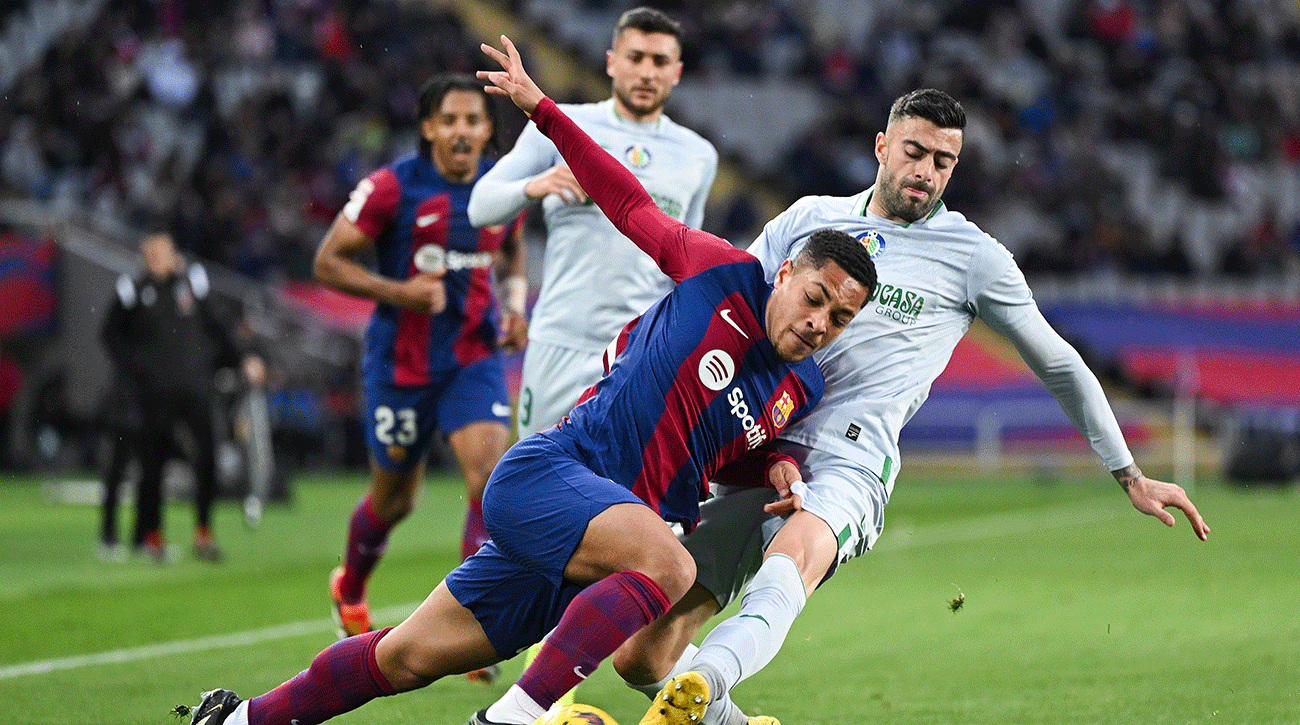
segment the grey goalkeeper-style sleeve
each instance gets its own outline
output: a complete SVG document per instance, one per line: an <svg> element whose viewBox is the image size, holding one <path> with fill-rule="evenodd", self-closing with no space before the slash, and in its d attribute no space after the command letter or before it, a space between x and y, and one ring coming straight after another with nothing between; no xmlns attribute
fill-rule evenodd
<svg viewBox="0 0 1300 725"><path fill-rule="evenodd" d="M1098 380L1077 351L1053 329L1035 303L1023 304L1024 277L1014 265L973 296L977 314L993 329L1011 341L1032 371L1038 376L1110 471L1121 469L1133 463L1134 459L1125 442L1120 427Z"/></svg>

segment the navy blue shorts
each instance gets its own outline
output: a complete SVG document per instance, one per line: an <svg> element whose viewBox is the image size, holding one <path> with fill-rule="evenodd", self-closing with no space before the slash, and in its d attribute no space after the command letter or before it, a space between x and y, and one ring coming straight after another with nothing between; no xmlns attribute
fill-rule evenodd
<svg viewBox="0 0 1300 725"><path fill-rule="evenodd" d="M511 415L501 355L492 355L465 367L452 370L427 385L400 386L368 376L363 383L367 447L374 460L385 470L399 472L412 470L425 458L435 430L441 431L444 437L464 426L477 421L494 421L510 426Z"/></svg>
<svg viewBox="0 0 1300 725"><path fill-rule="evenodd" d="M583 587L563 579L564 568L579 544L592 518L619 502L646 505L629 490L591 471L558 445L541 435L532 435L512 447L495 467L483 495L484 518L492 540L448 575L446 584L459 603L472 611L500 656L505 660L543 638L556 625L569 602Z"/></svg>

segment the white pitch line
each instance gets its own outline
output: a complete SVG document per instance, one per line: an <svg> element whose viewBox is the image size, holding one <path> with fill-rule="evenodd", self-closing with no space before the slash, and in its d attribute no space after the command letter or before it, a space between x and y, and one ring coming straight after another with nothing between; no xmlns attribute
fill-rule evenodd
<svg viewBox="0 0 1300 725"><path fill-rule="evenodd" d="M1016 511L968 520L961 526L932 526L921 529L901 529L896 536L880 542L875 551L894 551L923 546L953 543L1035 531L1050 528L1096 522L1115 517L1123 507L1106 503L1080 509L1076 504L1048 510ZM0 667L0 680L92 666L140 661L157 657L252 645L258 643L332 630L336 626L330 619L294 622L262 629L63 658L51 659ZM374 613L374 620L403 620L418 606L419 602L385 608Z"/></svg>
<svg viewBox="0 0 1300 725"><path fill-rule="evenodd" d="M887 521L884 535L873 551L894 551L925 546L960 543L1003 536L1022 534L1058 527L1092 524L1119 517L1127 510L1120 502L1105 500L1093 502L1085 506L1078 502L1043 509L1015 510L964 520L960 526L933 525L917 528L897 525L892 529Z"/></svg>
<svg viewBox="0 0 1300 725"><path fill-rule="evenodd" d="M0 680L99 665L127 663L165 656L184 654L251 645L258 643L333 630L336 625L329 619L294 622L261 629L110 651L62 658L42 660L15 665L0 667ZM416 609L419 602L377 610L373 615L376 620L402 620Z"/></svg>

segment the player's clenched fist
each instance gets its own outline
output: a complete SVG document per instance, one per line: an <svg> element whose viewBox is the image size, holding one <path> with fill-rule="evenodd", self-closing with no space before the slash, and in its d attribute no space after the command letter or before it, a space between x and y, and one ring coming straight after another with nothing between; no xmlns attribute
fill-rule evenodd
<svg viewBox="0 0 1300 725"><path fill-rule="evenodd" d="M420 272L403 281L400 288L401 306L427 314L438 314L445 310L447 304L446 289L440 275L430 273Z"/></svg>

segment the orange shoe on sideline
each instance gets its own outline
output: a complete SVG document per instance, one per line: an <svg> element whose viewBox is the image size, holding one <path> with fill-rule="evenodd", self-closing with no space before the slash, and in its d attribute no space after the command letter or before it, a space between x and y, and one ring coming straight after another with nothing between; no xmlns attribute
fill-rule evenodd
<svg viewBox="0 0 1300 725"><path fill-rule="evenodd" d="M136 547L136 554L160 564L170 562L174 557L170 546L165 543L159 529L148 532L142 543Z"/></svg>
<svg viewBox="0 0 1300 725"><path fill-rule="evenodd" d="M363 600L351 603L344 600L340 591L340 582L345 569L341 566L334 569L330 578L330 594L333 602L332 613L337 626L338 636L342 639L371 631L371 621L367 603Z"/></svg>
<svg viewBox="0 0 1300 725"><path fill-rule="evenodd" d="M210 529L206 527L201 527L196 530L194 540L194 553L196 558L215 563L220 562L222 558L222 553L220 548L216 545Z"/></svg>
<svg viewBox="0 0 1300 725"><path fill-rule="evenodd" d="M501 670L499 665L494 664L487 667L466 672L464 676L472 682L478 682L487 685L491 685L499 678Z"/></svg>

